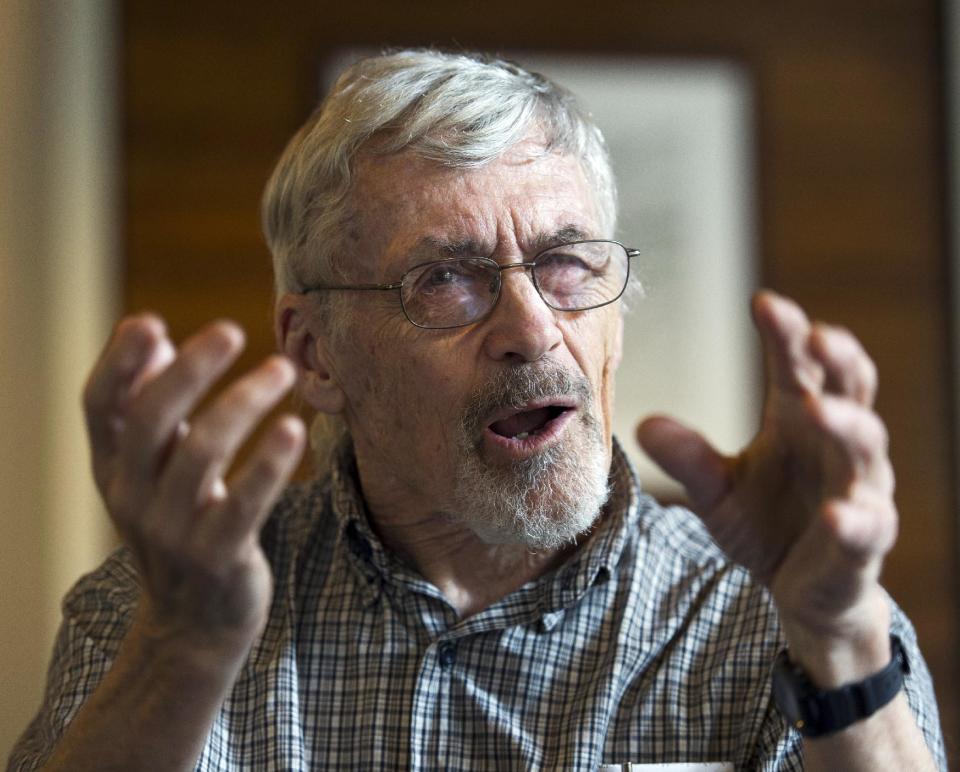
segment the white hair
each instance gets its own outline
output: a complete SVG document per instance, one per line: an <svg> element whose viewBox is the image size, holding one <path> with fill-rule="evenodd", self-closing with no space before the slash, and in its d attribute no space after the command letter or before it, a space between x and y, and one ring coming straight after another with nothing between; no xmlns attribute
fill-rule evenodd
<svg viewBox="0 0 960 772"><path fill-rule="evenodd" d="M616 190L607 150L599 129L577 105L571 93L546 78L507 61L473 54L455 54L429 50L407 50L361 60L343 72L326 98L288 144L269 181L262 201L262 223L272 256L277 293L300 292L317 283L343 278L342 267L337 265L334 256L342 254L342 234L351 210L349 197L353 164L360 151L391 155L408 149L421 157L451 167L479 167L501 156L536 129L543 133L546 151L561 151L579 159L594 190L603 232L612 235L615 226Z"/></svg>

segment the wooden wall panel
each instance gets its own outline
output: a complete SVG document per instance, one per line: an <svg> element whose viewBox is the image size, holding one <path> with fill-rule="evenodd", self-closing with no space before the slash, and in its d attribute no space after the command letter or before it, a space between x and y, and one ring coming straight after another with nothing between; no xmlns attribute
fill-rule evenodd
<svg viewBox="0 0 960 772"><path fill-rule="evenodd" d="M948 741L955 753L960 746L960 708L957 683L958 615L955 498L947 329L949 309L946 253L938 25L939 10L934 0L840 0L761 4L749 0L645 2L474 2L358 2L334 5L302 1L273 6L253 0L159 3L129 0L124 8L127 306L159 309L179 338L214 316L230 315L245 325L251 342L244 367L271 349L269 259L258 231L258 198L273 161L315 102L319 63L338 46L436 45L484 49L607 52L649 56L730 57L748 66L756 85L760 272L768 284L801 300L816 315L846 325L862 338L879 364L882 378L879 408L891 431L903 531L885 572L886 585L914 619L936 679Z"/></svg>

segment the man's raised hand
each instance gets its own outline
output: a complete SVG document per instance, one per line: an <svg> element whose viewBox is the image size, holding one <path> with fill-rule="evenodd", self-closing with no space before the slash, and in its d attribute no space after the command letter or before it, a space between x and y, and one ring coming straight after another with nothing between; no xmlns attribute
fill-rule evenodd
<svg viewBox="0 0 960 772"><path fill-rule="evenodd" d="M195 408L243 349L243 333L232 322L211 323L175 350L160 319L145 314L121 321L87 382L84 401L96 482L112 519L137 560L143 588L136 624L140 634L199 658L209 657L236 668L264 624L271 597L270 570L257 541L261 526L301 456L305 432L298 418L285 416L271 423L248 459L224 486L222 481L238 448L294 383L294 368L281 357L271 357L228 387L196 415Z"/></svg>
<svg viewBox="0 0 960 772"><path fill-rule="evenodd" d="M887 452L887 432L872 407L877 383L875 367L856 339L845 330L812 323L794 302L765 291L754 298L753 315L763 343L767 384L761 428L752 442L736 457L721 456L700 435L669 418L655 417L641 423L637 436L648 454L686 487L694 507L717 542L733 560L746 567L771 589L791 645L827 653L820 675L825 683L844 670L846 677L873 672L889 660L888 632L889 608L877 581L883 558L896 540L897 516L893 500L893 475ZM855 667L849 659L867 653Z"/></svg>

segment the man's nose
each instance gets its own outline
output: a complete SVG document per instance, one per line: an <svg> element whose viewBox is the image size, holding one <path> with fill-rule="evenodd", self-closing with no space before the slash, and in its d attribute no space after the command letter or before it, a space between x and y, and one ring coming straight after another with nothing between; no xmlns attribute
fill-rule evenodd
<svg viewBox="0 0 960 772"><path fill-rule="evenodd" d="M557 322L557 312L548 306L535 288L529 266L519 264L508 268L501 273L501 284L500 295L496 306L484 323L486 334L484 345L487 355L496 360L536 361L562 343L562 334Z"/></svg>

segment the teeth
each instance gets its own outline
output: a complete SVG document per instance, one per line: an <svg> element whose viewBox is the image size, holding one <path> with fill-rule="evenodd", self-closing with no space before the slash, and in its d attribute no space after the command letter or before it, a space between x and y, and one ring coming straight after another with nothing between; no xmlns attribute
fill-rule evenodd
<svg viewBox="0 0 960 772"><path fill-rule="evenodd" d="M514 439L523 440L530 436L530 432L522 432L514 436Z"/></svg>

